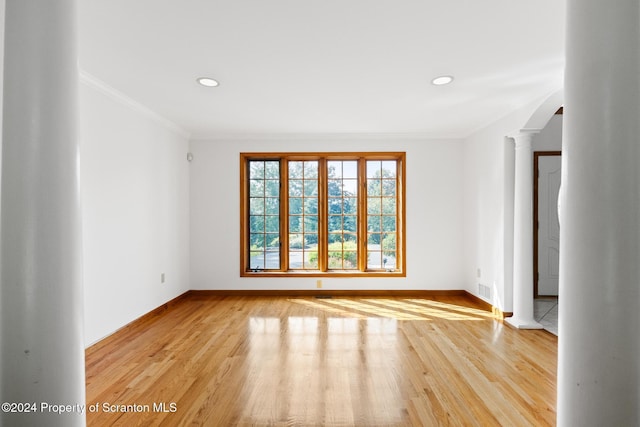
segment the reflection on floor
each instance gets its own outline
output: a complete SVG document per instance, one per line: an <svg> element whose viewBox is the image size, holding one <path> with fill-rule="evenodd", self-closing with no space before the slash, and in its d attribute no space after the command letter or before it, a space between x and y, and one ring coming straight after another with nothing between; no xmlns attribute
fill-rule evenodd
<svg viewBox="0 0 640 427"><path fill-rule="evenodd" d="M557 336L558 334L558 301L557 297L546 297L542 298L538 298L534 300L534 319L543 325L544 329L552 333Z"/></svg>

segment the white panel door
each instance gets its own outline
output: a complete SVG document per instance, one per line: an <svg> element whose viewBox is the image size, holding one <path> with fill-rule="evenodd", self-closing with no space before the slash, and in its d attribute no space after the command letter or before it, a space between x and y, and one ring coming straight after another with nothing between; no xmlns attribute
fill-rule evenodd
<svg viewBox="0 0 640 427"><path fill-rule="evenodd" d="M561 177L561 156L553 156L540 156L538 164L539 175L538 180L538 271L538 295L543 296L551 295L558 296L559 258L559 243L560 229L557 206Z"/></svg>

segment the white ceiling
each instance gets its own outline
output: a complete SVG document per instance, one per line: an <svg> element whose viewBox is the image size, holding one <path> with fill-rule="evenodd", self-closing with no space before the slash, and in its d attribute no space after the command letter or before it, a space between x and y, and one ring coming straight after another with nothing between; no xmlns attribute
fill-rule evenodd
<svg viewBox="0 0 640 427"><path fill-rule="evenodd" d="M442 137L463 137L526 104L562 87L564 60L564 0L312 0L80 0L79 4L79 30L80 68L183 128L195 137L235 134L290 133L406 133ZM431 79L443 73L455 76L454 83L439 88L430 84ZM213 90L199 86L194 80L203 75L218 79L221 85Z"/></svg>

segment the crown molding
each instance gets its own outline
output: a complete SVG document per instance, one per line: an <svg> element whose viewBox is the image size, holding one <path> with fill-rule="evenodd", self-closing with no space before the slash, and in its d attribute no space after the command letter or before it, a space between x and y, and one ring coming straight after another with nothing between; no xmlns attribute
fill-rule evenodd
<svg viewBox="0 0 640 427"><path fill-rule="evenodd" d="M119 103L159 124L168 130L186 139L190 138L191 134L177 124L152 110L121 92L108 85L108 84L83 70L79 70L79 78L80 82L98 91Z"/></svg>
<svg viewBox="0 0 640 427"><path fill-rule="evenodd" d="M239 141L245 142L254 141L285 141L283 142L296 141L320 142L327 141L360 141L364 142L371 141L436 141L441 141L445 140L456 141L463 141L462 137L447 135L446 136L421 133L225 133L220 134L204 135L198 135L192 136L191 141L207 141L216 142Z"/></svg>

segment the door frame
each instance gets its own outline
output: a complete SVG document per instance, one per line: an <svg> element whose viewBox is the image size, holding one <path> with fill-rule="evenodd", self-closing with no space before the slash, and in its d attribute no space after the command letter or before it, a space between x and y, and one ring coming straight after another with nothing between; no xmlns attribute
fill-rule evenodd
<svg viewBox="0 0 640 427"><path fill-rule="evenodd" d="M546 156L561 156L563 151L534 151L533 164L534 177L533 182L533 243L533 298L539 298L538 289L538 280L539 276L538 259L538 240L539 218L538 211L539 197L538 193L539 165L539 157Z"/></svg>

